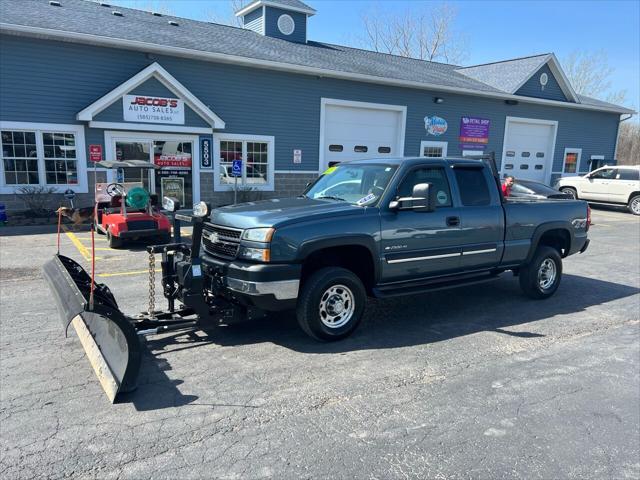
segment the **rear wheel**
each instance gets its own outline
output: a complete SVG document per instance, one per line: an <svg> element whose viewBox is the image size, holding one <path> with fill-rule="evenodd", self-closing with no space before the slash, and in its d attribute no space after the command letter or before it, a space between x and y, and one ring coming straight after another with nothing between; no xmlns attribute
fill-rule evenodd
<svg viewBox="0 0 640 480"><path fill-rule="evenodd" d="M319 270L313 274L305 281L298 299L296 314L300 326L309 336L322 341L335 341L346 337L352 333L358 325L364 312L366 299L366 291L360 279L352 272L346 269L338 267L328 267Z"/></svg>
<svg viewBox="0 0 640 480"><path fill-rule="evenodd" d="M640 195L635 195L630 199L628 204L628 208L631 213L635 215L640 215Z"/></svg>
<svg viewBox="0 0 640 480"><path fill-rule="evenodd" d="M578 199L578 197L576 189L572 187L564 187L560 188L560 190L561 192L571 196L574 200Z"/></svg>
<svg viewBox="0 0 640 480"><path fill-rule="evenodd" d="M553 295L559 286L562 274L562 260L558 251L552 247L546 246L539 246L530 263L520 269L519 276L520 286L524 293L531 298L538 299L544 299Z"/></svg>
<svg viewBox="0 0 640 480"><path fill-rule="evenodd" d="M114 236L108 229L107 234L107 240L110 248L112 248L116 249L122 247L123 242L121 238Z"/></svg>

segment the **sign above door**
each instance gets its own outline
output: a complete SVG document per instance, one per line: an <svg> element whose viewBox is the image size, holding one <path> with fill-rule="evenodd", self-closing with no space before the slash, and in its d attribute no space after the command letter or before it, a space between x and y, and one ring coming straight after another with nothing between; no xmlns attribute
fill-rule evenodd
<svg viewBox="0 0 640 480"><path fill-rule="evenodd" d="M160 97L136 95L123 95L123 117L125 121L130 122L158 123L167 124L184 125L185 121L185 114L184 101L180 99Z"/></svg>

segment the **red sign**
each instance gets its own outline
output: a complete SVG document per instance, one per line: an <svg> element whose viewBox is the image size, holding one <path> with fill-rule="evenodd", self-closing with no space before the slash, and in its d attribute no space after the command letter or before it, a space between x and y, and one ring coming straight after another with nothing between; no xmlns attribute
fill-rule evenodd
<svg viewBox="0 0 640 480"><path fill-rule="evenodd" d="M101 145L91 144L93 145L89 145L89 160L92 162L98 162L102 161L102 145Z"/></svg>
<svg viewBox="0 0 640 480"><path fill-rule="evenodd" d="M165 155L167 154L160 155L156 154L154 160L155 164L161 167L172 167L191 168L192 164L192 159L190 154L185 154Z"/></svg>

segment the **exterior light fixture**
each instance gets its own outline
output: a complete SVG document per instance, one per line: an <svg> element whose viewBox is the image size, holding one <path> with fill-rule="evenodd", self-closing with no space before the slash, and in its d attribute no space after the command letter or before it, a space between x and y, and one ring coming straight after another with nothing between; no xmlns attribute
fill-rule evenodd
<svg viewBox="0 0 640 480"><path fill-rule="evenodd" d="M512 100L508 99L510 100L505 100L505 103L508 105L518 105L519 102L516 100Z"/></svg>
<svg viewBox="0 0 640 480"><path fill-rule="evenodd" d="M443 103L444 101L444 99L440 97L434 97L433 99L434 103L439 104Z"/></svg>

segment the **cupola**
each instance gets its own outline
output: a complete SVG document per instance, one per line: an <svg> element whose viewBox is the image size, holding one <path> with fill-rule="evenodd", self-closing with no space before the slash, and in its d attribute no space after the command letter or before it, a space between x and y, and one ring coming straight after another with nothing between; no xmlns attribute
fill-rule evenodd
<svg viewBox="0 0 640 480"><path fill-rule="evenodd" d="M299 0L255 0L237 11L235 15L242 18L243 27L263 35L299 43L307 43L307 18L316 14L315 10Z"/></svg>

